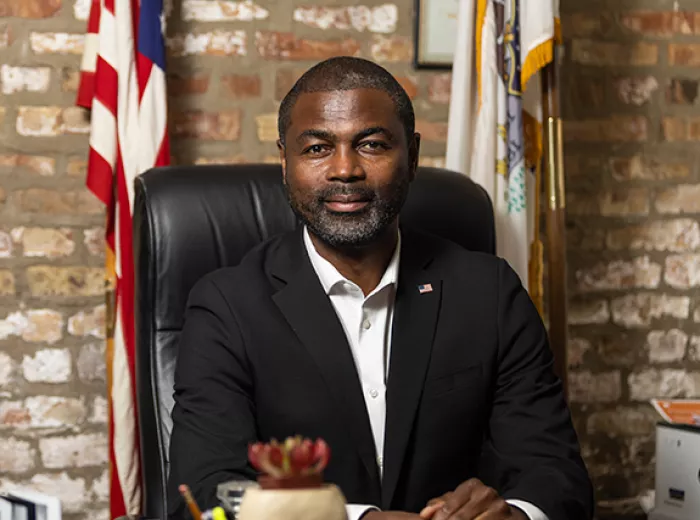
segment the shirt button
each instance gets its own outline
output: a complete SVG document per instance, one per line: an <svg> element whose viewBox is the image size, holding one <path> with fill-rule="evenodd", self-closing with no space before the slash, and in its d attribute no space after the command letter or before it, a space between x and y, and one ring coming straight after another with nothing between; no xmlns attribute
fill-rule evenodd
<svg viewBox="0 0 700 520"><path fill-rule="evenodd" d="M373 389L369 391L371 398L377 398L379 394L377 390Z"/></svg>
<svg viewBox="0 0 700 520"><path fill-rule="evenodd" d="M384 467L383 466L383 458L380 456L378 456L377 459L377 463L380 468Z"/></svg>
<svg viewBox="0 0 700 520"><path fill-rule="evenodd" d="M371 322L367 319L365 319L362 324L362 327L366 330L367 330L371 328Z"/></svg>

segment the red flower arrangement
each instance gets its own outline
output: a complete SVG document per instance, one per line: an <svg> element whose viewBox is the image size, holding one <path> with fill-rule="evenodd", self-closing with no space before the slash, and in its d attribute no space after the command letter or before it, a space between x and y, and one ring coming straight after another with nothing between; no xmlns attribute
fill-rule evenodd
<svg viewBox="0 0 700 520"><path fill-rule="evenodd" d="M318 439L314 442L300 436L288 437L285 442L281 444L274 439L268 443L254 443L249 446L248 455L251 465L263 474L258 477L258 482L263 489L272 489L287 488L285 489L320 487L323 482L323 471L327 466L330 456L330 448L323 439Z"/></svg>

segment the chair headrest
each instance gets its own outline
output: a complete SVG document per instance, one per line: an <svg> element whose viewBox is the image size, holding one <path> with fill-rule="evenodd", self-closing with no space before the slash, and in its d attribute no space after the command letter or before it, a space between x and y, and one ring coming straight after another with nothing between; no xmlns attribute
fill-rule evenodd
<svg viewBox="0 0 700 520"><path fill-rule="evenodd" d="M137 178L135 188L134 232L137 273L142 290L144 282L155 289L156 329L180 329L189 290L200 277L218 268L237 264L252 247L276 234L294 229L299 224L288 204L282 180L281 166L268 164L244 164L240 165L216 165L174 166L152 169ZM442 169L421 167L410 189L409 195L400 217L401 225L419 229L451 240L468 249L492 253L495 249L495 230L491 203L485 191L464 175Z"/></svg>

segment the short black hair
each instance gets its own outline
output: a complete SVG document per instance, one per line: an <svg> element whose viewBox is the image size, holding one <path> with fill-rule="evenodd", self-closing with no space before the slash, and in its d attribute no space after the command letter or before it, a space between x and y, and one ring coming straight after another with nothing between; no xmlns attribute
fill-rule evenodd
<svg viewBox="0 0 700 520"><path fill-rule="evenodd" d="M409 145L415 131L415 116L412 102L404 89L391 73L376 63L365 59L347 56L340 56L331 58L318 63L303 74L297 81L282 101L279 109L278 120L278 129L280 141L284 146L285 140L285 134L291 123L291 112L299 96L304 93L362 89L376 89L387 93L394 103L397 114L402 123Z"/></svg>

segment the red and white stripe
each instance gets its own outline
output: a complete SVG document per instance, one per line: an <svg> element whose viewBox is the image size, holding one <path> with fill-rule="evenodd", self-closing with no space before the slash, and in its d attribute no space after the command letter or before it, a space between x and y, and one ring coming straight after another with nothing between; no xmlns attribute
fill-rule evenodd
<svg viewBox="0 0 700 520"><path fill-rule="evenodd" d="M99 34L101 7L100 6L100 0L92 0L85 39L83 55L81 65L81 75L77 98L77 105L89 108L91 107L95 88L95 77L99 44Z"/></svg>
<svg viewBox="0 0 700 520"><path fill-rule="evenodd" d="M144 83L140 86L141 94L139 117L140 134L142 141L140 148L140 164L143 170L156 166L162 166L168 164L170 155L169 142L167 131L167 99L166 72L143 56L139 54L138 60L139 78ZM145 83L142 78L146 78Z"/></svg>
<svg viewBox="0 0 700 520"><path fill-rule="evenodd" d="M113 258L113 266L107 265L108 275L112 266L116 274L114 338L108 345L108 359L110 454L110 515L113 519L124 514L139 515L141 507L140 465L135 387L134 285L132 231L133 183L136 176L151 167L169 164L165 72L137 52L139 0L92 0L77 103L92 110L87 186L107 206L107 224L106 239L109 258Z"/></svg>

